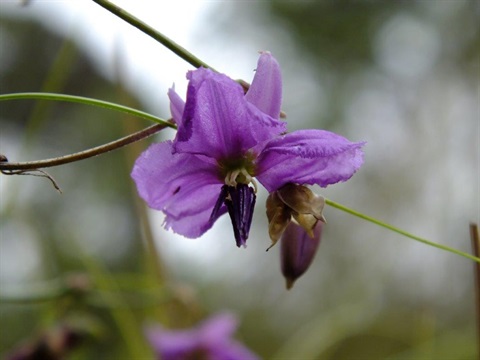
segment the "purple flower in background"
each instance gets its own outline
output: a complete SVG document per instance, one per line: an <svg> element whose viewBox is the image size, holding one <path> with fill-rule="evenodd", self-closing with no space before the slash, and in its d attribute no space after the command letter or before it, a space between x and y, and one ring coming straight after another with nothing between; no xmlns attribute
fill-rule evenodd
<svg viewBox="0 0 480 360"><path fill-rule="evenodd" d="M237 326L236 318L232 314L223 313L215 316L202 323L199 327L186 330L167 330L159 326L148 328L147 333L148 339L159 359L166 360L191 360L195 359L210 360L255 360L259 358L243 345L231 338Z"/></svg>
<svg viewBox="0 0 480 360"><path fill-rule="evenodd" d="M301 130L286 134L286 124L279 120L281 105L281 77L279 65L270 53L264 52L260 56L253 81L246 94L238 83L224 75L216 73L208 69L200 68L187 74L189 81L186 104L172 88L169 92L172 115L179 129L174 140L151 145L136 161L132 173L140 195L150 207L165 212L165 227L189 238L197 238L206 232L222 214L228 212L232 222L237 246L245 246L251 224L255 201L256 184L254 177L271 193L289 183L325 186L349 179L363 163L362 143L353 143L336 134L321 130Z"/></svg>

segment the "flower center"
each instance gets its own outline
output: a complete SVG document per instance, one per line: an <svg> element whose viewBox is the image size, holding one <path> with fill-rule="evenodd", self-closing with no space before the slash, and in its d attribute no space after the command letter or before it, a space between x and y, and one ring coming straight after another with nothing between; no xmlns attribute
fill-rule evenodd
<svg viewBox="0 0 480 360"><path fill-rule="evenodd" d="M253 177L255 167L254 163L255 155L249 152L242 157L234 159L227 159L218 161L220 172L221 177L224 178L224 183L229 186L235 187L239 184L243 184L247 185L252 183L256 194L257 190L257 185Z"/></svg>
<svg viewBox="0 0 480 360"><path fill-rule="evenodd" d="M251 182L254 188L254 190L255 194L258 190L256 182L247 171L245 168L241 168L243 169L237 169L230 172L225 176L225 184L229 186L236 187L237 184L243 184L247 185Z"/></svg>

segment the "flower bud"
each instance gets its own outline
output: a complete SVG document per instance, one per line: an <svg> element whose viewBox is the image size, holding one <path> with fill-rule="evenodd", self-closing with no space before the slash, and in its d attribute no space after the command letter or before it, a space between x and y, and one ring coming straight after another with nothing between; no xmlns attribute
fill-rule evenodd
<svg viewBox="0 0 480 360"><path fill-rule="evenodd" d="M313 236L310 236L304 228L292 222L287 226L281 238L281 270L286 280L286 285L287 289L290 289L298 278L306 272L313 260L321 240L321 233L323 225L322 221L318 221L312 230Z"/></svg>
<svg viewBox="0 0 480 360"><path fill-rule="evenodd" d="M315 237L314 231L315 227L319 221L326 222L322 213L325 203L325 199L321 196L315 194L305 186L290 183L285 185L276 191L272 192L267 199L266 206L267 217L269 222L269 235L273 244L267 250L274 246L292 220L303 229L311 238Z"/></svg>

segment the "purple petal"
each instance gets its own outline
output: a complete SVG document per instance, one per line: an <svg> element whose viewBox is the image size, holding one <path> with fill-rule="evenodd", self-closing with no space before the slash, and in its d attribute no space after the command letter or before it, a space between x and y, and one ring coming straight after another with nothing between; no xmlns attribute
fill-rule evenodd
<svg viewBox="0 0 480 360"><path fill-rule="evenodd" d="M341 136L324 130L300 130L277 138L269 142L264 148L257 161L257 179L271 192L287 183L308 184L317 184L323 187L335 183L348 180L358 169L363 164L363 152L361 148L366 142L353 143Z"/></svg>
<svg viewBox="0 0 480 360"><path fill-rule="evenodd" d="M168 210L164 210L166 215L165 222L165 230L171 229L175 232L188 238L198 238L211 228L217 219L228 211L226 207L222 207L216 214L216 216L212 216L212 204L208 204L204 209L196 209L196 212L189 215L185 215L178 217L168 213Z"/></svg>
<svg viewBox="0 0 480 360"><path fill-rule="evenodd" d="M282 81L280 67L275 58L268 52L262 52L262 53L258 61L255 76L249 89L245 96L246 99L260 110L265 113L278 120L280 114L282 98Z"/></svg>
<svg viewBox="0 0 480 360"><path fill-rule="evenodd" d="M200 330L202 334L202 338L207 342L219 342L225 339L229 339L234 333L238 325L238 320L235 315L226 312L215 315L203 322L200 326Z"/></svg>
<svg viewBox="0 0 480 360"><path fill-rule="evenodd" d="M191 330L170 331L166 330L160 326L149 327L146 332L147 338L154 350L156 354L160 355L162 360L178 360L187 357L190 353L195 351L200 345L200 341L196 335L195 331Z"/></svg>
<svg viewBox="0 0 480 360"><path fill-rule="evenodd" d="M241 85L224 75L216 73L208 69L201 68L188 73L189 83L185 108L181 125L178 130L173 149L177 152L205 155L215 159L223 159L242 156L246 151L259 143L270 139L285 131L285 123L276 120L260 111L246 100Z"/></svg>
<svg viewBox="0 0 480 360"><path fill-rule="evenodd" d="M228 187L227 185L223 185L220 192L210 216L212 218L210 219L218 218L219 214L222 210L225 211L225 201L228 195Z"/></svg>
<svg viewBox="0 0 480 360"><path fill-rule="evenodd" d="M185 103L181 98L175 91L175 89L173 85L168 91L168 96L170 100L170 109L172 117L177 126L180 126L185 106Z"/></svg>
<svg viewBox="0 0 480 360"><path fill-rule="evenodd" d="M209 349L209 355L208 359L215 360L256 360L259 358L243 345L231 338L232 337L237 327L238 322L236 317L230 313L221 313L204 322L200 327L199 332L202 339L201 343L202 343L204 347Z"/></svg>
<svg viewBox="0 0 480 360"><path fill-rule="evenodd" d="M259 360L259 357L252 352L246 347L240 343L234 340L230 340L229 342L216 347L210 351L208 360Z"/></svg>
<svg viewBox="0 0 480 360"><path fill-rule="evenodd" d="M218 217L226 211L219 211L217 218L210 219L211 212L214 206L222 185L222 180L218 177L216 165L208 161L209 159L188 154L172 154L172 141L154 144L144 151L136 161L131 175L135 182L140 196L144 199L151 208L164 211L166 215L166 227L171 228L176 232L187 237L193 238L198 237L210 228Z"/></svg>
<svg viewBox="0 0 480 360"><path fill-rule="evenodd" d="M165 360L209 359L210 360L257 360L258 357L241 344L231 338L237 326L237 320L232 314L224 313L211 318L204 322L198 327L187 330L166 330L159 326L155 327L151 327L147 329L147 337L158 356Z"/></svg>

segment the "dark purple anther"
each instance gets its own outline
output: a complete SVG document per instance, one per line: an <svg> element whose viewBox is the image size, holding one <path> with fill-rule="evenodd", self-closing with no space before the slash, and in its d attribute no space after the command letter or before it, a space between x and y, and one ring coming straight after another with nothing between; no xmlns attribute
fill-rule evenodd
<svg viewBox="0 0 480 360"><path fill-rule="evenodd" d="M225 187L227 188L228 194L225 200L225 204L227 207L231 220L234 232L236 243L238 247L243 246L245 247L251 225L256 198L254 189L245 184L237 184L237 187L225 185L222 188L222 192Z"/></svg>

